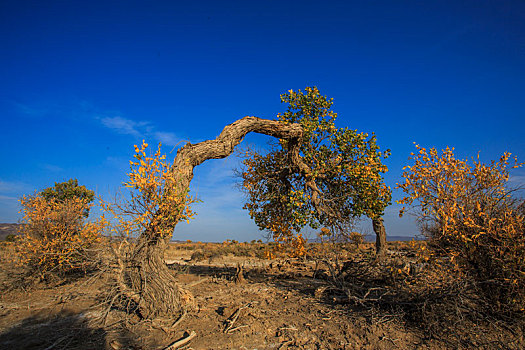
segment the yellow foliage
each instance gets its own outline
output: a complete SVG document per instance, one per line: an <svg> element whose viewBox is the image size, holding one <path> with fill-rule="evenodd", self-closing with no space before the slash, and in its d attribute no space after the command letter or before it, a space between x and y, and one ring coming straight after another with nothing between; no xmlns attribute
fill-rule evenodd
<svg viewBox="0 0 525 350"><path fill-rule="evenodd" d="M130 236L138 232L148 230L153 233L160 233L163 238L174 234L167 223L175 218L175 222L184 221L188 222L196 215L189 206L197 200L189 196L189 189L181 185L179 179L180 174L173 171L171 165L167 163L165 155L161 154L161 143L153 155L146 152L148 145L143 139L141 146L134 145L135 152L134 159L130 161L130 171L128 175L128 181L122 185L130 190L129 199L120 202L110 203L101 200L101 205L104 211L112 217L112 224L108 227L111 235L121 235Z"/></svg>
<svg viewBox="0 0 525 350"><path fill-rule="evenodd" d="M427 260L437 254L447 254L457 267L469 269L481 282L489 297L494 299L496 305L506 305L514 309L525 302L525 218L524 203L512 198L510 190L506 187L509 176L509 169L524 166L514 158L514 164L510 165L511 153L504 153L500 159L487 164L480 162L479 156L470 163L466 160L456 159L452 149L448 147L440 153L434 148L428 150L416 145L418 152L411 157L414 161L414 165L405 167L404 177L406 182L397 185L407 194L398 203L415 206L417 215L429 238L430 251L419 254Z"/></svg>
<svg viewBox="0 0 525 350"><path fill-rule="evenodd" d="M86 270L93 262L89 260L90 249L101 240L102 222L85 222L84 214L92 205L78 198L73 198L60 201L53 199L46 200L40 194L31 196L24 196L20 201L23 208L23 216L21 228L21 238L17 247L19 262L25 266L37 269L42 276L51 271L58 272L64 272L72 270Z"/></svg>

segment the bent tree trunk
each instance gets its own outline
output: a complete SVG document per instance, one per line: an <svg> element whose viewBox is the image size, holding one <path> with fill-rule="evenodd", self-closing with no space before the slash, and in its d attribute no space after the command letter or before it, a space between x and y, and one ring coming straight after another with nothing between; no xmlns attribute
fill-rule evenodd
<svg viewBox="0 0 525 350"><path fill-rule="evenodd" d="M164 253L176 225L180 220L180 215L176 215L172 212L163 212L159 210L139 238L133 253L123 267L119 282L123 293L135 302L141 315L148 318L161 317L177 318L186 308L191 307L191 294L180 287L175 278L166 265L164 259ZM193 177L193 169L207 160L225 158L234 151L234 147L240 143L246 134L253 132L290 140L289 152L291 161L299 161L299 152L298 147L302 134L302 127L297 124L285 124L280 122L252 117L245 117L227 126L216 139L194 144L188 143L178 151L172 165L171 171L175 173L179 180L180 188L187 189Z"/></svg>
<svg viewBox="0 0 525 350"><path fill-rule="evenodd" d="M141 234L130 257L124 261L119 261L121 274L117 277L121 292L135 302L142 317L149 318L164 317L175 318L192 305L192 295L181 288L165 263L164 254L175 227L180 220L182 214L178 214L176 208L167 208L161 205L159 210L154 214L146 229ZM328 215L332 214L330 208L323 205L319 197L321 193L308 166L301 159L299 151L303 130L299 124L285 124L281 122L253 117L245 117L225 127L217 138L195 144L188 143L178 151L170 170L177 176L179 189L187 190L193 177L193 169L207 160L224 158L230 155L247 133L254 132L288 140L288 159L293 167L306 178L306 185L312 189L312 203L317 210ZM383 255L386 237L382 219L373 219L373 227L377 237L376 245L378 257ZM181 201L185 201L185 196L181 196Z"/></svg>

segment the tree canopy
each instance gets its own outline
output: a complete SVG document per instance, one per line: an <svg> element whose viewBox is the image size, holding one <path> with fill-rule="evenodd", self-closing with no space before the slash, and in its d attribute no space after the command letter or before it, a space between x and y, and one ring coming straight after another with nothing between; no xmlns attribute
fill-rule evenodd
<svg viewBox="0 0 525 350"><path fill-rule="evenodd" d="M316 87L308 87L303 91L289 91L281 96L281 101L289 106L284 113L277 114L279 121L285 124L298 123L304 131L298 145L300 161L290 161L290 139L281 139L271 145L271 149L265 154L252 150L246 152L242 169L239 173L242 178L243 189L247 195L247 201L244 207L261 230L269 230L277 241L292 242L299 246L303 239L300 232L303 227L309 226L315 229L325 227L325 232L332 232L343 229L355 219L364 215L374 220L380 218L391 201L391 190L385 183L381 174L389 170L381 161L389 156L390 150L381 151L374 134L370 135L347 128L337 128L334 123L338 115L332 109L333 99L323 96Z"/></svg>
<svg viewBox="0 0 525 350"><path fill-rule="evenodd" d="M77 199L82 201L87 204L91 203L94 199L94 191L88 189L84 186L78 186L78 179L70 179L66 182L59 183L55 182L55 187L50 187L43 190L38 194L47 201L49 201L53 199L59 202L63 202L67 200L73 199ZM89 207L86 207L84 214L86 218L89 214Z"/></svg>

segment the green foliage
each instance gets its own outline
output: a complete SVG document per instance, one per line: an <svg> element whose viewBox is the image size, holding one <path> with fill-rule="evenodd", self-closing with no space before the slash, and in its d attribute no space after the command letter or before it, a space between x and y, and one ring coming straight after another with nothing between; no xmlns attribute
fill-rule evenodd
<svg viewBox="0 0 525 350"><path fill-rule="evenodd" d="M54 187L50 187L43 190L38 194L42 197L47 201L54 199L59 202L63 202L69 199L77 199L81 200L87 204L93 202L94 198L94 191L88 189L84 186L78 186L78 179L71 179L66 182L58 183L56 182ZM89 208L86 209L83 214L87 218L89 214Z"/></svg>
<svg viewBox="0 0 525 350"><path fill-rule="evenodd" d="M277 116L282 123L299 123L303 129L303 136L299 146L299 156L303 166L299 167L291 160L289 140L280 139L266 155L251 150L247 152L240 175L243 180L243 187L248 199L244 207L260 229L269 230L277 241L285 241L292 236L302 241L301 235L293 236L306 226L317 228L324 226L335 230L363 215L373 218L382 216L385 208L391 202L391 190L385 185L381 174L386 172L387 168L381 161L389 155L389 150L382 152L377 144L375 135L370 135L346 128L336 128L335 123L337 115L331 108L334 100L321 95L316 87L308 87L303 91L289 91L281 96L282 103L288 104L287 111Z"/></svg>
<svg viewBox="0 0 525 350"><path fill-rule="evenodd" d="M18 235L14 234L10 234L5 237L5 242L16 242L18 239L19 238Z"/></svg>

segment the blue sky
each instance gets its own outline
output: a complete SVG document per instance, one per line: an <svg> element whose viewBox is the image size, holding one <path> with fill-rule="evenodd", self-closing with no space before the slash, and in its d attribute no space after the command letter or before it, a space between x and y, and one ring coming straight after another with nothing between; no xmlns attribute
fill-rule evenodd
<svg viewBox="0 0 525 350"><path fill-rule="evenodd" d="M168 152L187 141L196 142L216 137L224 126L246 115L271 118L285 109L278 96L285 91L316 85L322 93L334 98L334 110L340 115L336 125L376 133L381 146L392 150L385 181L394 188L415 142L426 147L455 146L459 157L475 156L479 150L483 160L497 159L506 150L524 160L525 92L525 3L521 1L213 1L1 1L0 6L0 113L3 131L0 140L0 222L15 222L20 219L18 197L74 177L106 199L118 190L125 178L134 145L145 139L152 145L160 141ZM192 189L204 202L195 206L197 220L177 226L174 238L217 241L235 239L243 241L261 238L261 234L242 209L243 197L234 186L233 169L239 162L234 156L224 160L209 161L196 169ZM411 218L398 219L395 204L384 215L388 235L414 235L418 231ZM267 138L251 134L244 142L262 148ZM525 171L516 171L511 180L516 184L525 184ZM402 194L394 189L394 200ZM372 233L367 224L364 232Z"/></svg>

